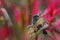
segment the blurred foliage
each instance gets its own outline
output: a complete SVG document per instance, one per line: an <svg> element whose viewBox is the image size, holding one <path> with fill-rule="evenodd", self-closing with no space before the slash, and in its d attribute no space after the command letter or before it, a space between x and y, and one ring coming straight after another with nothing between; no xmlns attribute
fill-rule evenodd
<svg viewBox="0 0 60 40"><path fill-rule="evenodd" d="M21 22L19 27L16 21L13 13L10 7L8 8L7 9L8 12L11 18L14 25L14 27L12 28L16 28L13 30L15 30L18 40L21 40L21 37L24 33L24 31L27 26L25 25L30 24L31 24L32 20L32 12L34 1L35 0L8 0L10 1L6 3L8 4L6 5L11 6L11 4L16 4L16 7L18 4L21 8ZM41 9L44 10L46 8L45 5L42 4ZM23 37L25 37L24 35ZM28 21L28 22L27 23L27 21ZM20 28L21 27L23 28ZM25 35L26 35L26 34L25 33Z"/></svg>
<svg viewBox="0 0 60 40"><path fill-rule="evenodd" d="M8 0L13 3L19 4L20 0Z"/></svg>

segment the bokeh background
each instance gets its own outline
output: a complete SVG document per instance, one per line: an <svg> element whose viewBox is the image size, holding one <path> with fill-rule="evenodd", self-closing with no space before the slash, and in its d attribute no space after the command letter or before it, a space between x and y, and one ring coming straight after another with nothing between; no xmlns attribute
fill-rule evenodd
<svg viewBox="0 0 60 40"><path fill-rule="evenodd" d="M12 20L13 24L12 28L13 28L14 33L13 36L14 34L13 39L16 40L29 40L29 34L27 34L26 30L27 26L32 24L32 17L40 11L42 11L43 12L45 8L47 8L49 1L50 0L0 0L2 7L6 9L9 15L11 20ZM54 1L56 0L52 0L50 1Z"/></svg>

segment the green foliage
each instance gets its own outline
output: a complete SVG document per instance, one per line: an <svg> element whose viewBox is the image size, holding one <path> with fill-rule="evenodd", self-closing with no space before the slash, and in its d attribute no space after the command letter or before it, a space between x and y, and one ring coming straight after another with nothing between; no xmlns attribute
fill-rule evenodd
<svg viewBox="0 0 60 40"><path fill-rule="evenodd" d="M60 18L60 15L57 15L57 18Z"/></svg>
<svg viewBox="0 0 60 40"><path fill-rule="evenodd" d="M9 0L12 2L18 4L20 1L21 0Z"/></svg>
<svg viewBox="0 0 60 40"><path fill-rule="evenodd" d="M47 7L43 5L42 4L41 9L42 11Z"/></svg>

